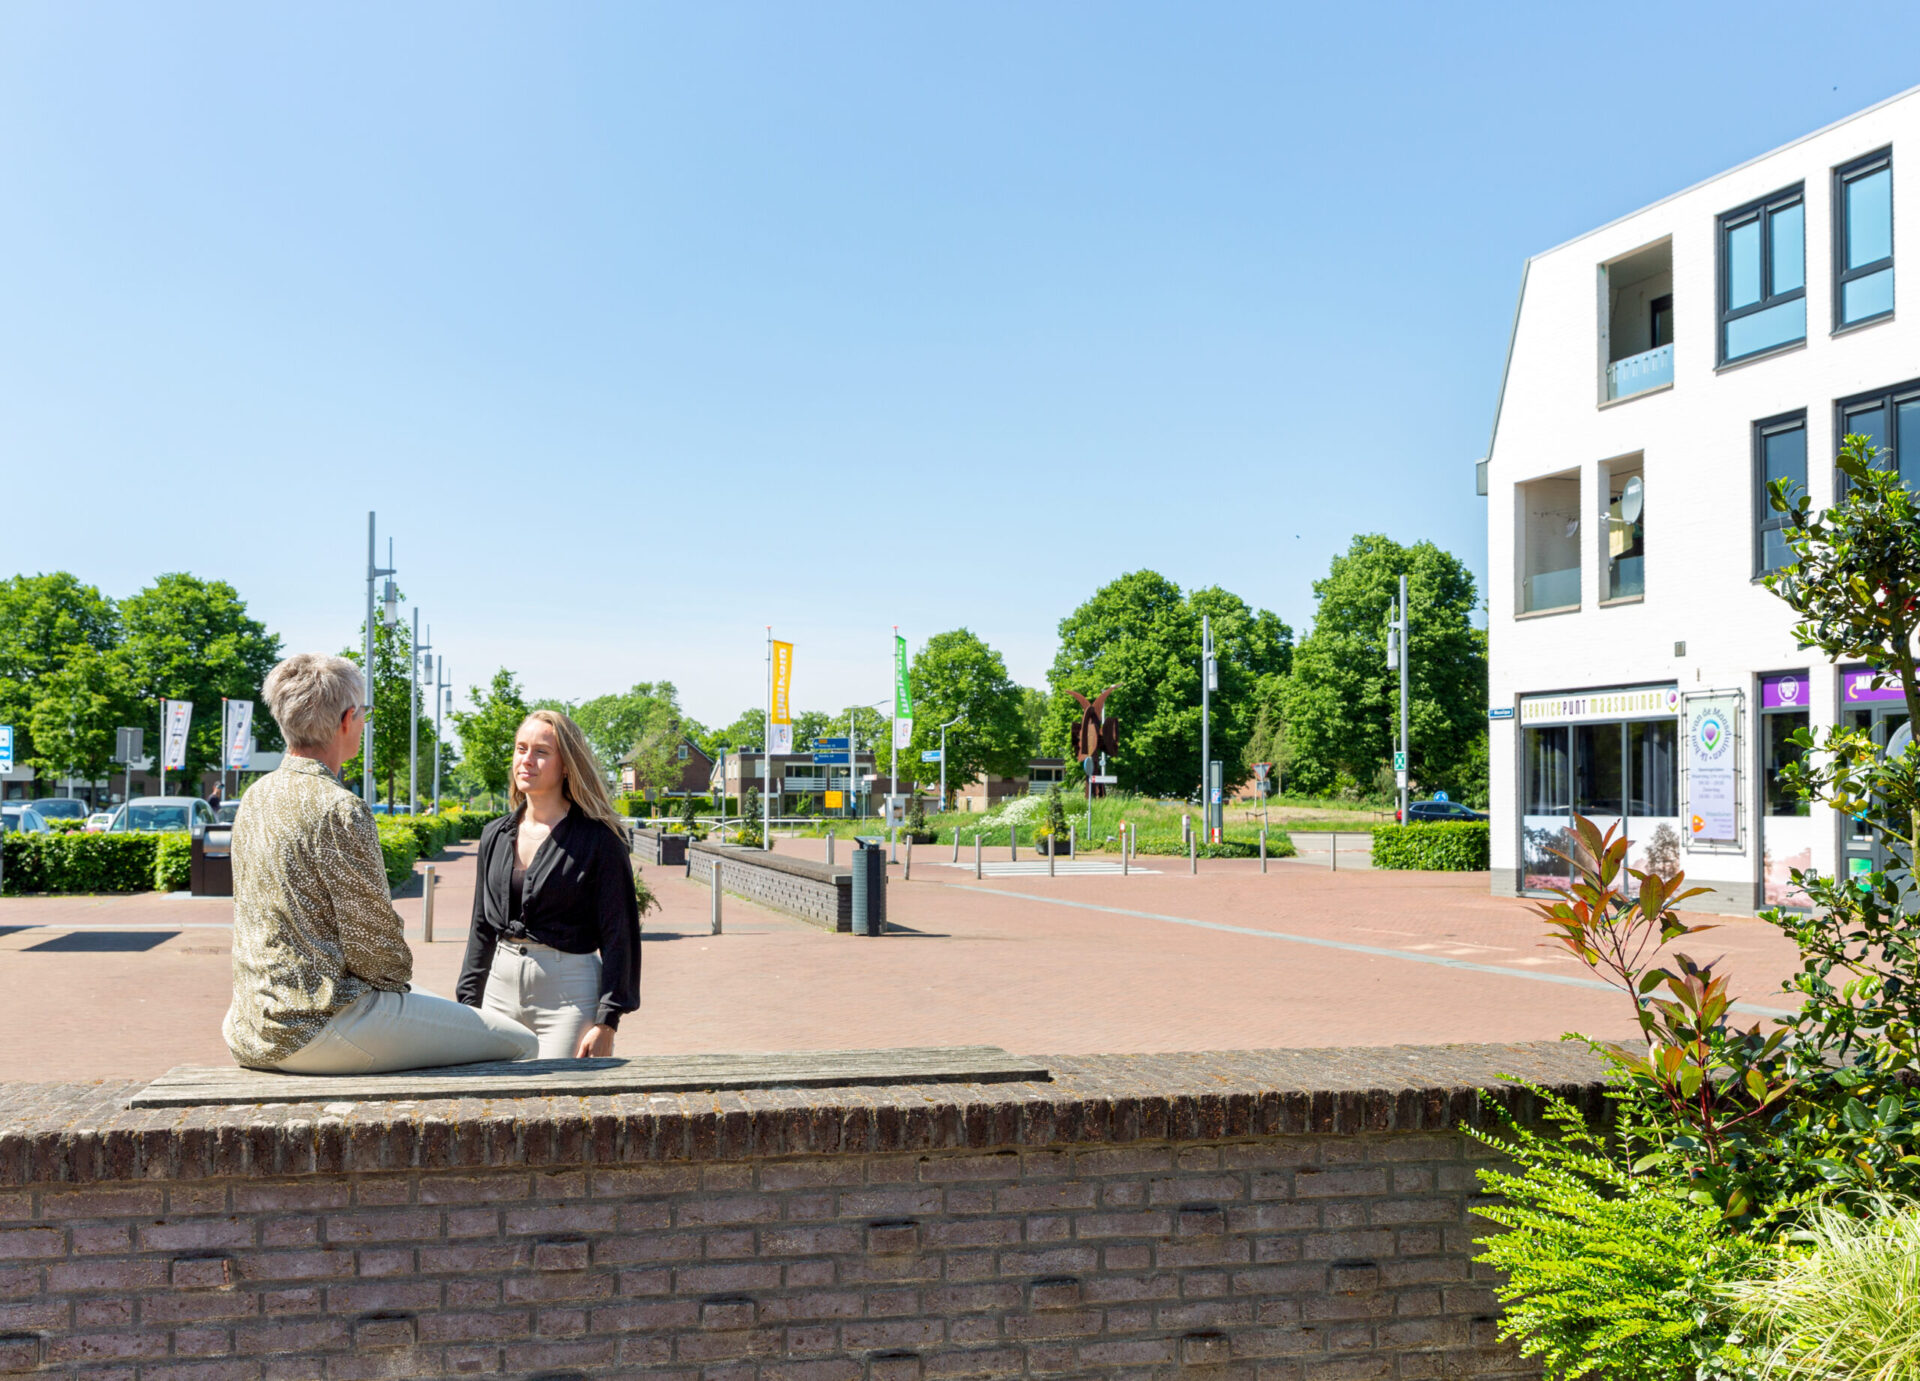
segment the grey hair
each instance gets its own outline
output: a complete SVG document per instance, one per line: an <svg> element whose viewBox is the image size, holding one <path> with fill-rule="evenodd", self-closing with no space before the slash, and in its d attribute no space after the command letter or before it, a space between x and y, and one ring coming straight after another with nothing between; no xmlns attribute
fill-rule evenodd
<svg viewBox="0 0 1920 1381"><path fill-rule="evenodd" d="M289 747L306 749L330 746L347 710L363 702L364 682L359 667L344 657L315 653L298 653L278 663L267 676L262 694Z"/></svg>

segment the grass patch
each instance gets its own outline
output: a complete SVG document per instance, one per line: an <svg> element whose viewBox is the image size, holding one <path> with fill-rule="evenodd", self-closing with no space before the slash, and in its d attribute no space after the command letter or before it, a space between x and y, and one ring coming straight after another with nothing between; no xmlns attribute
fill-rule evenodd
<svg viewBox="0 0 1920 1381"><path fill-rule="evenodd" d="M1139 854L1183 856L1181 815L1192 815L1195 831L1202 829L1198 806L1113 793L1092 803L1092 831L1087 830L1087 806L1084 799L1069 799L1067 814L1076 829L1076 845L1081 852L1117 854L1121 823L1136 826ZM949 812L926 817L938 844L950 844L958 827L963 847L970 847L977 831L983 844L1005 846L1016 829L1021 846L1032 847L1035 829L1045 821L1046 796L1017 797L991 813ZM1227 811L1223 844L1200 846L1201 857L1252 857L1257 855L1261 819L1256 811L1249 820L1235 807ZM878 820L830 819L791 832L806 838L873 836L886 832ZM1268 841L1269 857L1291 857L1295 851L1276 810Z"/></svg>

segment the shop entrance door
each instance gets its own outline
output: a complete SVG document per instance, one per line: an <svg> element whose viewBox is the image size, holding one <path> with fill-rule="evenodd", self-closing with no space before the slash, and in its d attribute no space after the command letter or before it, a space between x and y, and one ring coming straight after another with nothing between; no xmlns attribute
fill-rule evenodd
<svg viewBox="0 0 1920 1381"><path fill-rule="evenodd" d="M1887 870L1892 860L1880 836L1859 819L1850 817L1844 820L1842 831L1843 868L1849 878L1863 878L1870 872ZM1905 706L1877 705L1869 707L1850 707L1844 711L1845 726L1850 729L1869 732L1875 744L1883 753L1891 736L1909 721Z"/></svg>

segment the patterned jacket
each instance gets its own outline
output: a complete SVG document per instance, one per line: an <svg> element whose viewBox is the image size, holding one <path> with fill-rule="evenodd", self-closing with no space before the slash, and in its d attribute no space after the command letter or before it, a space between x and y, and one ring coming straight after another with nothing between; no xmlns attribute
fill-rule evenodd
<svg viewBox="0 0 1920 1381"><path fill-rule="evenodd" d="M404 991L412 977L412 955L393 907L371 811L317 760L288 755L278 769L256 782L245 794L234 824L231 853L234 889L233 1000L223 1026L224 1038L239 1065L261 1068L274 1066L312 1041L331 1018L369 990Z"/></svg>

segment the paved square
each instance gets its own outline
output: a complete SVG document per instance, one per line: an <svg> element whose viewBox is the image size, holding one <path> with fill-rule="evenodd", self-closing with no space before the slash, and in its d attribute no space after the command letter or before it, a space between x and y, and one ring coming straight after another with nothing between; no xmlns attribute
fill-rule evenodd
<svg viewBox="0 0 1920 1381"><path fill-rule="evenodd" d="M645 924L641 1010L622 1025L618 1053L677 1053L989 1044L1018 1053L1078 1053L1554 1039L1569 1029L1624 1036L1634 1025L1620 994L1599 989L1573 960L1548 947L1527 902L1489 897L1485 876L1331 870L1318 861L1207 861L1193 877L1182 860L1152 859L1161 872L1037 871L975 880L968 869L928 865L923 850L908 881L893 869L888 908L898 931L878 938L833 935L728 896L723 935L709 934L707 889L671 867L645 870L666 907ZM0 900L0 1080L153 1076L178 1063L228 1063L218 1029L229 998L231 905L227 900L142 896ZM422 940L418 882L395 904L407 921L419 986L450 996L460 966L471 903L473 845L441 860L434 943ZM1729 918L1687 945L1695 957L1725 957L1737 994L1755 1009L1779 1009L1778 983L1793 968L1793 948L1772 927L1751 918ZM823 858L822 841L780 840L780 853Z"/></svg>

